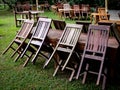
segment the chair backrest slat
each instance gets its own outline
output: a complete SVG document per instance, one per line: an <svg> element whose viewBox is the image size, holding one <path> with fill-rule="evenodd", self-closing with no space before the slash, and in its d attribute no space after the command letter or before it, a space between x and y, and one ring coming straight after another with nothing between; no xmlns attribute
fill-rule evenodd
<svg viewBox="0 0 120 90"><path fill-rule="evenodd" d="M28 20L24 21L24 22L20 30L17 35L17 37L19 37L26 38L31 31L34 24L34 21Z"/></svg>
<svg viewBox="0 0 120 90"><path fill-rule="evenodd" d="M60 40L60 44L68 45L73 46L74 46L75 43L77 43L77 41L82 29L82 25L78 25L74 24L73 25L69 24L71 25L67 24L65 29L63 33L63 36Z"/></svg>
<svg viewBox="0 0 120 90"><path fill-rule="evenodd" d="M33 38L39 39L43 40L45 38L51 23L51 19L45 18L40 18L38 21L36 29L33 35Z"/></svg>
<svg viewBox="0 0 120 90"><path fill-rule="evenodd" d="M88 33L87 44L86 43L87 47L86 45L86 51L94 52L101 53L105 53L106 52L106 48L104 48L108 46L107 45L109 34L109 29L110 27L109 26L101 25L97 26L99 25L94 26L96 25L90 25Z"/></svg>

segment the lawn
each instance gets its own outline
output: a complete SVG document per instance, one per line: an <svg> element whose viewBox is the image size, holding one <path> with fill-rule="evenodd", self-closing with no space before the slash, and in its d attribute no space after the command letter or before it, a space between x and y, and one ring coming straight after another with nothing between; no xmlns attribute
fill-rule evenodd
<svg viewBox="0 0 120 90"><path fill-rule="evenodd" d="M34 66L32 63L28 63L28 65L24 68L22 67L24 60L20 59L16 62L12 61L14 60L14 58L10 58L12 51L10 51L4 55L1 55L2 51L7 47L12 40L16 34L17 30L19 30L20 29L15 26L14 18L14 14L10 11L5 11L1 10L0 13L0 90L101 90L101 86L96 86L92 79L87 80L86 84L84 86L81 82L81 79L77 80L74 80L71 82L68 81L68 75L62 73L53 77L52 75L54 71L53 63L51 61L51 63L48 67L44 69L42 68L45 60L41 57L38 58L36 63ZM52 12L46 12L41 16L46 16L53 19L60 19L57 15ZM108 90L120 90L120 86L119 88L117 85L108 85ZM75 21L73 20L69 20L69 19L65 21L68 23L75 23Z"/></svg>

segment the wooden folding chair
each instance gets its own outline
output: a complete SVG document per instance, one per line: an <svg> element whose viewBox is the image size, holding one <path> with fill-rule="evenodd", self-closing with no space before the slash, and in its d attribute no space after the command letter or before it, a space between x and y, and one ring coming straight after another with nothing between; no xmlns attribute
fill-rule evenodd
<svg viewBox="0 0 120 90"><path fill-rule="evenodd" d="M13 54L10 56L13 57L17 52L18 54L18 56L16 58L20 56L20 52L25 48L25 45L26 41L30 35L30 33L32 30L34 23L34 21L32 20L25 20L17 34L10 44L5 50L5 52L4 50L2 54L4 54L10 49L14 50ZM17 46L14 45L17 44Z"/></svg>
<svg viewBox="0 0 120 90"><path fill-rule="evenodd" d="M55 29L60 30L64 30L65 26L66 26L66 22L62 20L56 20L54 19L52 20L54 25Z"/></svg>
<svg viewBox="0 0 120 90"><path fill-rule="evenodd" d="M66 18L69 17L70 18L71 17L71 13L70 12L71 6L67 3L68 4L63 4L64 14L65 19Z"/></svg>
<svg viewBox="0 0 120 90"><path fill-rule="evenodd" d="M81 6L81 10L82 18L84 18L85 17L87 19L90 13L90 8L89 4L82 4ZM86 14L86 17L85 16L84 14Z"/></svg>
<svg viewBox="0 0 120 90"><path fill-rule="evenodd" d="M85 69L83 73L84 77L83 75L83 79L82 83L84 84L86 79L87 73L98 74L96 85L99 85L100 80L102 75L103 75L103 82L102 89L106 88L105 87L106 77L107 72L107 68L105 68L106 66L104 64L105 62L105 57L107 46L109 34L110 27L109 26L101 25L90 25L89 27L87 39L84 50L81 61L79 67L76 78L77 80L80 74L81 74L81 70L83 67L84 65L85 67ZM97 72L92 71L94 70L90 71L89 68L90 63L93 68L96 64L97 63L93 63L95 62L93 61L100 62L100 63L99 71ZM97 68L96 66L94 69ZM104 68L102 67L104 66ZM102 73L103 72L105 73Z"/></svg>
<svg viewBox="0 0 120 90"><path fill-rule="evenodd" d="M67 65L69 61L70 57L71 59L71 55L72 55L78 40L80 34L82 29L82 25L72 24L67 24L61 37L54 50L48 61L45 63L44 67L46 67L51 60L55 53L58 52L58 53L61 52L69 55L65 56L67 57L65 61L60 58L60 60L56 60L57 64L58 64L54 73L53 75L54 77L57 72L60 66L61 67L62 66L62 70L66 69L65 68L73 71L72 72L72 73L69 79L69 81L71 81L75 72L75 69L73 68L67 67ZM63 61L66 62L62 65L64 66L61 65Z"/></svg>
<svg viewBox="0 0 120 90"><path fill-rule="evenodd" d="M81 18L80 7L79 5L73 5L74 13L74 18L76 18L80 19Z"/></svg>
<svg viewBox="0 0 120 90"><path fill-rule="evenodd" d="M26 66L29 60L32 58L32 62L36 62L35 61L37 57L39 53L40 54L44 57L48 59L48 57L41 52L42 47L44 43L46 37L51 24L51 22L52 20L48 18L39 18L39 19L33 33L31 38L28 44L23 52L21 56L22 58L26 53L27 55L27 59L24 64L23 66ZM27 54L27 51L29 51L29 47L34 47L35 49L36 50ZM33 55L33 59L32 57Z"/></svg>

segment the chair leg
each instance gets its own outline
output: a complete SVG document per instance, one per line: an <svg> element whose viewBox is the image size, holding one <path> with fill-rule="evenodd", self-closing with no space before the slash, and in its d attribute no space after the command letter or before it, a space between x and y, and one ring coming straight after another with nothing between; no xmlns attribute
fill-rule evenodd
<svg viewBox="0 0 120 90"><path fill-rule="evenodd" d="M13 42L3 51L2 55L3 55L10 49L14 42Z"/></svg>
<svg viewBox="0 0 120 90"><path fill-rule="evenodd" d="M83 78L82 83L83 85L85 83L88 71L89 65L90 64L86 64L86 66Z"/></svg>
<svg viewBox="0 0 120 90"><path fill-rule="evenodd" d="M72 54L72 51L71 51L65 63L62 68L62 72L64 70Z"/></svg>
<svg viewBox="0 0 120 90"><path fill-rule="evenodd" d="M75 69L72 69L72 71L71 75L69 79L69 81L73 81L72 80L75 73Z"/></svg>
<svg viewBox="0 0 120 90"><path fill-rule="evenodd" d="M27 51L28 47L29 49L30 44L29 42L25 49L22 53L20 57L23 58L23 57Z"/></svg>
<svg viewBox="0 0 120 90"><path fill-rule="evenodd" d="M104 61L101 61L101 63L99 71L97 80L96 85L99 85L100 80L102 72L103 66Z"/></svg>
<svg viewBox="0 0 120 90"><path fill-rule="evenodd" d="M14 60L15 63L20 57L22 53L23 49L21 51L17 51L18 55Z"/></svg>
<svg viewBox="0 0 120 90"><path fill-rule="evenodd" d="M54 72L53 76L55 76L62 62L62 60L60 60L59 63L56 68Z"/></svg>
<svg viewBox="0 0 120 90"><path fill-rule="evenodd" d="M76 79L78 79L81 71L83 62L84 60L84 56L82 56L81 62L80 62L78 70L76 77ZM84 54L83 53L83 55L84 55Z"/></svg>
<svg viewBox="0 0 120 90"><path fill-rule="evenodd" d="M15 63L19 58L21 54L22 53L18 54L17 56L14 60Z"/></svg>
<svg viewBox="0 0 120 90"><path fill-rule="evenodd" d="M106 85L107 73L107 68L105 68L104 71L103 81L102 86L102 90L105 90L106 89Z"/></svg>
<svg viewBox="0 0 120 90"><path fill-rule="evenodd" d="M33 53L31 53L29 57L27 59L23 65L24 68L28 63L30 59L33 55Z"/></svg>
<svg viewBox="0 0 120 90"><path fill-rule="evenodd" d="M35 62L36 59L38 54L39 54L41 47L42 46L40 46L37 51L35 55L32 60L32 62Z"/></svg>
<svg viewBox="0 0 120 90"><path fill-rule="evenodd" d="M11 58L15 56L16 53L20 53L22 50L22 46L18 46L17 50L16 48L15 50L11 56Z"/></svg>
<svg viewBox="0 0 120 90"><path fill-rule="evenodd" d="M55 48L49 59L47 60L47 62L44 64L43 68L45 68L51 60L55 53L57 48ZM57 47L57 46L56 46Z"/></svg>

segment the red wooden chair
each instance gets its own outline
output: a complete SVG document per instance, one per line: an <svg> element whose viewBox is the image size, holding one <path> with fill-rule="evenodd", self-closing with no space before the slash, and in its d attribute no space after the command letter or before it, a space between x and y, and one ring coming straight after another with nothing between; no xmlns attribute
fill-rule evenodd
<svg viewBox="0 0 120 90"><path fill-rule="evenodd" d="M44 44L45 39L46 37L51 24L51 22L52 20L48 18L39 18L39 19L36 26L31 38L28 44L23 52L21 56L22 57L26 54L27 54L27 58L23 66L26 66L29 60L32 58L32 62L34 63L38 55L39 54L48 59L48 58L45 54L41 52L42 47ZM33 52L29 52L29 48L31 47L34 47L34 51ZM33 55L33 59L32 57Z"/></svg>
<svg viewBox="0 0 120 90"><path fill-rule="evenodd" d="M87 19L90 13L90 8L89 4L82 4L81 7L82 18L85 18ZM86 17L85 16L86 13Z"/></svg>
<svg viewBox="0 0 120 90"><path fill-rule="evenodd" d="M74 18L76 18L80 19L81 17L80 9L79 5L73 5L74 13Z"/></svg>
<svg viewBox="0 0 120 90"><path fill-rule="evenodd" d="M72 70L71 77L70 75L69 81L71 81L75 72L75 69L70 67L67 67L68 62L70 62L69 59L70 59L72 55L78 40L80 34L82 30L82 25L72 24L67 24L61 37L54 50L48 61L45 63L44 67L46 67L56 53L59 52L57 53L61 52L65 54L67 54L66 58L64 61L60 56L60 60L56 60L57 64L58 64L54 73L53 76L55 76L59 68L62 66L62 70L67 69Z"/></svg>
<svg viewBox="0 0 120 90"><path fill-rule="evenodd" d="M2 54L4 54L10 49L14 50L13 54L10 56L13 57L17 52L18 54L19 55L15 58L18 58L19 57L21 52L22 52L25 47L26 40L27 40L30 34L30 33L32 30L34 23L34 21L30 20L25 20L17 34L10 44L5 50L5 52L4 50ZM17 47L16 45L17 43Z"/></svg>
<svg viewBox="0 0 120 90"><path fill-rule="evenodd" d="M101 25L90 25L89 27L87 39L84 50L81 61L79 67L76 78L77 80L80 74L81 74L81 70L85 64L85 70L83 72L83 79L82 83L84 84L86 79L87 73L97 74L98 75L96 83L96 85L99 85L101 77L102 75L103 77L103 88L102 86L103 90L105 88L106 76L107 72L107 68L105 68L104 64L105 62L105 57L107 46L109 34L109 30L110 28L109 26ZM89 68L89 64L90 65L93 67L97 64L93 62L95 61L98 62L100 62L100 66L98 70L99 70L98 72L94 72L92 69L92 72ZM103 67L104 66L104 69Z"/></svg>

